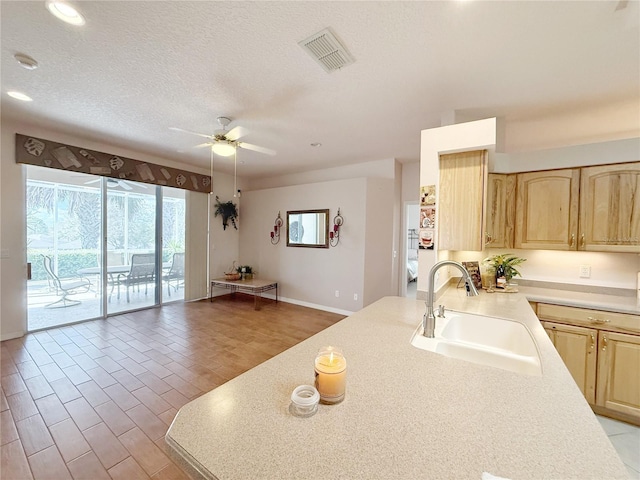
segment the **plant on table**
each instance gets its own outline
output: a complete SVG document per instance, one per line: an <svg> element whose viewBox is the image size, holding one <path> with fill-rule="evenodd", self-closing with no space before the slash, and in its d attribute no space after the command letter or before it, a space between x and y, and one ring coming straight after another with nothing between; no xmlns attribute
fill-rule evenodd
<svg viewBox="0 0 640 480"><path fill-rule="evenodd" d="M491 256L484 259L482 263L486 266L495 270L496 274L496 277L504 276L508 283L514 276L521 276L521 274L516 267L527 260L509 253L506 254L500 254Z"/></svg>

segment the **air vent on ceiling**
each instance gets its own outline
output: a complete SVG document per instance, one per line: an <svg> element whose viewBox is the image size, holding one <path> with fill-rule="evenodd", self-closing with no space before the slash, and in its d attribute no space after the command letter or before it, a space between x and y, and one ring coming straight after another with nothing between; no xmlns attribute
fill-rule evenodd
<svg viewBox="0 0 640 480"><path fill-rule="evenodd" d="M331 31L327 28L319 32L300 42L299 45L309 53L315 61L319 63L327 72L338 70L347 65L354 63L354 59Z"/></svg>

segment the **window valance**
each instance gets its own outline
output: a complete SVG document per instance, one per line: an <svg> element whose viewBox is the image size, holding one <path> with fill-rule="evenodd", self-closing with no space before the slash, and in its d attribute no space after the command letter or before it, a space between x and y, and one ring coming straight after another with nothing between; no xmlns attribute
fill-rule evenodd
<svg viewBox="0 0 640 480"><path fill-rule="evenodd" d="M210 176L119 156L20 134L16 134L16 162L26 164L58 169L157 185L167 186L206 193L210 192L211 180Z"/></svg>

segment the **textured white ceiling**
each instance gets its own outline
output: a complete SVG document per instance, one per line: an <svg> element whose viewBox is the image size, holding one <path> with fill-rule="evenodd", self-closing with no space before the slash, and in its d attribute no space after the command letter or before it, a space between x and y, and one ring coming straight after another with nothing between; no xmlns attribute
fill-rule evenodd
<svg viewBox="0 0 640 480"><path fill-rule="evenodd" d="M172 126L209 134L218 127L215 117L224 115L251 131L244 141L277 150L275 158L241 149L239 175L268 176L386 158L417 162L419 156L420 130L441 125L441 115L454 111L469 118L502 117L506 123L610 103L640 102L640 47L638 1L632 0L624 10L615 12L616 1L316 2L275 2L91 1L75 2L88 21L80 28L64 24L48 13L42 1L0 1L2 64L2 117L16 118L189 164L208 166L208 150L192 150L201 138L168 130ZM297 42L326 27L331 27L357 61L344 69L327 75L299 46ZM18 51L33 56L41 65L36 71L23 70L12 57ZM5 95L12 88L33 96L32 103L20 103ZM322 148L309 147L312 142L322 142Z"/></svg>

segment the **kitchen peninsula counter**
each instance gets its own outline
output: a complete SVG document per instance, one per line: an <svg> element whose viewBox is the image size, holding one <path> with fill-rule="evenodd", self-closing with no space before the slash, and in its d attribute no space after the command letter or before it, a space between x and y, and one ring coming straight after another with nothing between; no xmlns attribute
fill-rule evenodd
<svg viewBox="0 0 640 480"><path fill-rule="evenodd" d="M173 457L198 477L214 479L480 479L483 472L513 479L628 478L627 471L522 294L484 294L467 298L462 291L451 287L437 300L449 309L512 319L526 325L537 342L543 371L542 376L529 376L446 357L413 347L409 342L424 314L424 301L395 297L384 298L182 407L165 437ZM310 418L293 417L288 410L292 390L299 384L313 384L315 352L328 345L341 347L347 359L347 391L345 401L335 406L320 405L318 412Z"/></svg>

